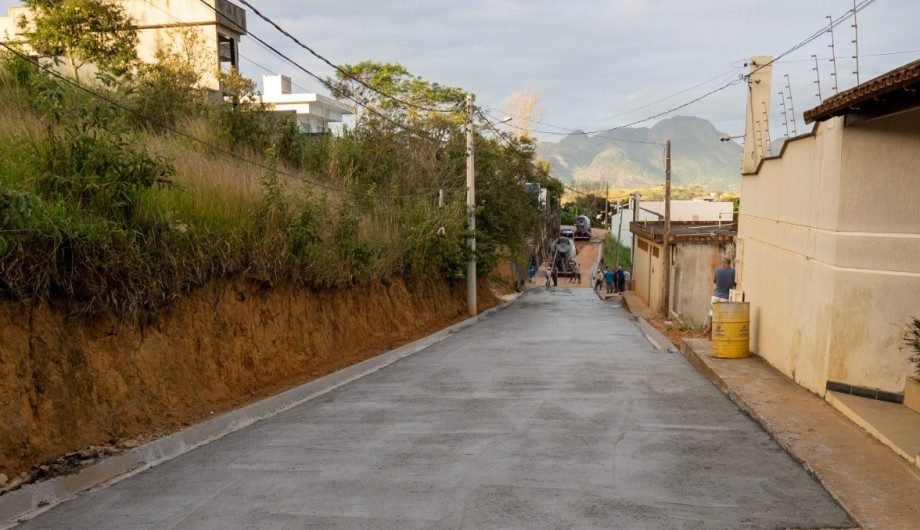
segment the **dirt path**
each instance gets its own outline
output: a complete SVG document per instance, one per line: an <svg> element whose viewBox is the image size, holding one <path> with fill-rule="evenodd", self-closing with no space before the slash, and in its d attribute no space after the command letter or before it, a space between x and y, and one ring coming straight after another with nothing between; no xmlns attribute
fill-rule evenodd
<svg viewBox="0 0 920 530"><path fill-rule="evenodd" d="M591 274L598 257L602 242L606 236L607 230L593 229L592 239L589 241L576 241L576 246L577 252L575 260L580 265L582 273L581 282L575 283L572 278L563 277L559 277L557 286L566 287L591 288ZM542 285L545 280L546 262L540 268L536 276L536 283Z"/></svg>

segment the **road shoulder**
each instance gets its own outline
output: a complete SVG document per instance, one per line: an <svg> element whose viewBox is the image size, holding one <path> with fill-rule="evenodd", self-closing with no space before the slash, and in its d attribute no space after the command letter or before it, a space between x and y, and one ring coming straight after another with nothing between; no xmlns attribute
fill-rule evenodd
<svg viewBox="0 0 920 530"><path fill-rule="evenodd" d="M920 470L889 449L822 399L798 385L757 356L741 359L718 359L711 356L711 343L708 339L688 338L681 341L680 350L685 358L773 437L781 447L819 480L824 487L862 528L907 529L920 528L920 505L916 501L920 496ZM647 308L630 299L627 308L640 319L640 329L654 328L644 320L649 313Z"/></svg>

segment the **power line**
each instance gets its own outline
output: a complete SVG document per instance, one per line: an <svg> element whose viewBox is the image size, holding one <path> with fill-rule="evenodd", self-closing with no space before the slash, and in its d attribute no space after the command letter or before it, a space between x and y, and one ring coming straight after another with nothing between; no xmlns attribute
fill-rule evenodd
<svg viewBox="0 0 920 530"><path fill-rule="evenodd" d="M176 22L181 24L183 21L168 10L162 8L152 0L144 0L144 3L166 15ZM279 75L278 73L247 56L237 51L237 54L242 58L264 71L274 75ZM292 81L292 85L301 90L308 92L312 92L308 89ZM207 39L215 44L219 44L216 38L210 35L206 35ZM264 49L267 49L263 46Z"/></svg>
<svg viewBox="0 0 920 530"><path fill-rule="evenodd" d="M1 46L11 53L59 79L78 89L104 101L111 105L124 111L144 119L166 130L210 148L225 155L268 171L271 171L290 178L301 181L309 185L327 190L356 195L392 198L402 198L419 197L433 193L434 190L410 194L398 195L375 193L367 193L329 185L309 179L302 175L295 175L247 158L204 140L175 128L164 122L139 110L133 108L76 82L18 51L4 42L0 42Z"/></svg>
<svg viewBox="0 0 920 530"><path fill-rule="evenodd" d="M626 124L615 127L590 131L580 131L559 126L544 124L548 126L588 135L627 128L674 112L684 108L740 83L748 78L752 74L768 66L772 65L781 59L800 49L823 35L830 29L842 23L850 17L876 2L876 0L863 0L861 2L835 20L831 19L829 26L824 26L808 37L780 54L765 64L759 65L748 74L723 84L693 99L664 111ZM551 131L532 131L544 134L560 135L560 133ZM725 76L723 74L697 85L702 85ZM647 105L653 105L654 102Z"/></svg>
<svg viewBox="0 0 920 530"><path fill-rule="evenodd" d="M916 50L909 50L886 52L871 54L861 54L860 58L871 57L877 57L907 54L913 54L920 53L920 49ZM811 59L797 59L779 61L775 61L775 64L802 63L803 62L812 62L813 58ZM830 62L835 58L825 57L816 57L820 61L825 61Z"/></svg>
<svg viewBox="0 0 920 530"><path fill-rule="evenodd" d="M346 98L352 101L358 106L375 115L387 122L406 131L414 134L420 138L425 139L438 145L443 143L439 140L429 136L427 132L423 132L399 122L391 118L371 107L364 104L350 94L345 94ZM251 32L247 32L248 36L279 57L286 61L290 64L318 81L328 88L327 81L281 52L271 45ZM215 6L212 6L203 0L198 0L202 3L214 11L218 16L220 15ZM242 33L247 29L234 22L231 21Z"/></svg>
<svg viewBox="0 0 920 530"><path fill-rule="evenodd" d="M368 89L384 97L407 107L411 107L429 112L444 113L452 113L457 111L454 109L447 109L430 107L421 105L398 98L365 82L365 81L351 74L346 70L317 52L309 46L303 43L293 35L284 29L276 22L261 12L246 0L239 0L260 18L272 26L299 46L329 66L333 68L342 75L358 83Z"/></svg>
<svg viewBox="0 0 920 530"><path fill-rule="evenodd" d="M719 80L740 71L742 67L735 67L735 68L687 88L649 103L621 113L619 114L603 118L598 121L605 121L633 113L633 112L643 109L685 93L714 81Z"/></svg>

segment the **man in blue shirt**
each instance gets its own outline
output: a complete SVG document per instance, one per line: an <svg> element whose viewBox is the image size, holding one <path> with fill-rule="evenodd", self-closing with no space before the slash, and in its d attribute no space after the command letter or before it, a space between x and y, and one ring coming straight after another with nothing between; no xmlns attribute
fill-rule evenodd
<svg viewBox="0 0 920 530"><path fill-rule="evenodd" d="M611 294L613 292L613 288L614 274L607 268L604 272L604 278L606 286L606 290L607 294Z"/></svg>
<svg viewBox="0 0 920 530"><path fill-rule="evenodd" d="M714 272L714 283L715 287L711 299L709 314L706 325L704 329L704 333L710 333L711 325L713 314L714 303L721 302L729 302L729 291L736 286L735 275L735 271L731 266L730 258L723 257L721 261L721 267Z"/></svg>

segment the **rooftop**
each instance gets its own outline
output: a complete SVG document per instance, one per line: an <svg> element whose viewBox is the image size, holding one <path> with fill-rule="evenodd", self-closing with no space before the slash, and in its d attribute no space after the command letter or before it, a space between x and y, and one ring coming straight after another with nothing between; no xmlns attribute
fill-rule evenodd
<svg viewBox="0 0 920 530"><path fill-rule="evenodd" d="M874 78L853 88L830 97L823 101L820 105L805 112L804 116L806 123L828 120L833 117L854 113L864 114L868 116L878 116L895 112L920 105L920 59L905 65Z"/></svg>
<svg viewBox="0 0 920 530"><path fill-rule="evenodd" d="M681 221L671 221L669 242L727 242L732 240L737 232L737 225L733 223L724 223ZM630 223L630 231L638 236L659 243L663 242L664 221L638 221Z"/></svg>

